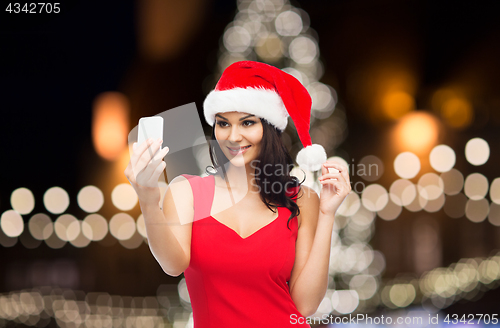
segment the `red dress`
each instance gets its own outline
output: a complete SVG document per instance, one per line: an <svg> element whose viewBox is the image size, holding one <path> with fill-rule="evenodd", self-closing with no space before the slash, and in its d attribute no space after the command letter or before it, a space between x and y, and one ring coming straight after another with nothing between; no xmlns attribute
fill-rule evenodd
<svg viewBox="0 0 500 328"><path fill-rule="evenodd" d="M192 227L191 254L190 264L184 273L193 311L194 328L258 328L311 327L298 311L290 295L288 284L295 259L295 246L298 229L298 220L295 216L289 223L291 231L287 227L287 222L291 212L285 207L278 207L279 216L273 221L246 238L243 238L230 228L209 215L214 196L215 181L214 176L201 177L188 175L183 175L190 182L194 197L194 221Z"/></svg>

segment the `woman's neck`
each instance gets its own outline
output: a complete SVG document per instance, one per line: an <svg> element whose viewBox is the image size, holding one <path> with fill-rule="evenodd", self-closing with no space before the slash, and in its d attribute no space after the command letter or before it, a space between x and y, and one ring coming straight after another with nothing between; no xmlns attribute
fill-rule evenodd
<svg viewBox="0 0 500 328"><path fill-rule="evenodd" d="M226 186L234 192L258 192L259 188L255 182L255 168L250 163L244 166L235 166L230 163L225 167L226 181Z"/></svg>

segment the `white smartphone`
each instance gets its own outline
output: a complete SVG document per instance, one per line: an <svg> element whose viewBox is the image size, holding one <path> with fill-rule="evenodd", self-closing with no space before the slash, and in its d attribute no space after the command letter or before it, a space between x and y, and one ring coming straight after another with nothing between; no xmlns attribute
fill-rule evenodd
<svg viewBox="0 0 500 328"><path fill-rule="evenodd" d="M138 126L138 136L137 145L139 146L143 143L148 139L151 138L155 141L160 138L163 139L163 129L164 121L163 117L159 116L154 116L152 117L146 117L140 118ZM157 154L155 153L153 156Z"/></svg>
<svg viewBox="0 0 500 328"><path fill-rule="evenodd" d="M335 173L333 174L339 173L339 170L334 168L328 168L328 172L331 173Z"/></svg>

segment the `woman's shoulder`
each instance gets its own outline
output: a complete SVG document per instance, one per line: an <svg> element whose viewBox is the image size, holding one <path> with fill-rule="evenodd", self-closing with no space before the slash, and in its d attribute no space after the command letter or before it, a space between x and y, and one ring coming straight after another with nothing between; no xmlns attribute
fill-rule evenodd
<svg viewBox="0 0 500 328"><path fill-rule="evenodd" d="M214 176L210 175L202 176L186 174L182 174L173 179L171 183L176 182L182 183L186 185L190 185L192 189L208 184L212 184L214 180Z"/></svg>
<svg viewBox="0 0 500 328"><path fill-rule="evenodd" d="M319 200L319 196L316 191L312 188L302 184L298 186L293 188L293 195L297 194L296 195L297 203L299 206L304 205L310 204L312 201L313 203L318 200Z"/></svg>
<svg viewBox="0 0 500 328"><path fill-rule="evenodd" d="M299 227L301 227L304 220L310 222L308 223L314 222L317 218L317 214L319 210L319 196L316 191L312 188L304 185L301 185L300 191L298 196L298 200L296 202L300 209L300 214L298 215L298 219Z"/></svg>
<svg viewBox="0 0 500 328"><path fill-rule="evenodd" d="M182 174L182 175L177 176L169 182L168 187L170 188L174 188L179 192L185 192L189 191L191 194L191 189L193 189L193 183L196 177L196 176L186 174Z"/></svg>

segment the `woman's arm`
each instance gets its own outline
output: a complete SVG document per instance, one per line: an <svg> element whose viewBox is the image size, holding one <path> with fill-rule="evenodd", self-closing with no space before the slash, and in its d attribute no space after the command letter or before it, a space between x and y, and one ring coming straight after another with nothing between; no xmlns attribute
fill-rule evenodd
<svg viewBox="0 0 500 328"><path fill-rule="evenodd" d="M170 183L165 195L163 203L163 212L158 205L140 205L145 221L149 247L153 255L167 275L176 277L183 273L189 265L190 259L190 251L192 224L192 219L194 215L193 204L193 195L188 180L181 176L178 176Z"/></svg>
<svg viewBox="0 0 500 328"><path fill-rule="evenodd" d="M298 233L296 244L296 257L289 284L291 296L296 305L299 312L306 317L315 313L326 293L328 282L328 273L333 225L333 217L327 217L323 214L319 214L319 198L316 192L310 188L302 185L303 195L296 201L300 208L300 215L301 222Z"/></svg>
<svg viewBox="0 0 500 328"><path fill-rule="evenodd" d="M163 158L168 152L168 146L161 150L162 139L156 140L149 139L140 145L134 144L130 161L124 173L138 195L140 205L144 217L149 246L153 255L166 273L173 276L178 276L189 266L192 219L194 215L192 191L189 182L181 176L173 180L168 187L164 199L163 212L160 208L161 193L158 184L158 178L166 166ZM151 154L155 154L159 153L153 158Z"/></svg>
<svg viewBox="0 0 500 328"><path fill-rule="evenodd" d="M334 162L329 161L322 165L322 175L320 179L322 186L320 198L315 191L310 188L303 186L303 196L296 201L300 208L300 225L296 245L296 258L289 284L291 296L301 314L307 317L315 313L326 293L328 285L329 262L330 258L331 242L335 213L351 189L347 168ZM328 168L338 169L340 173L329 173Z"/></svg>

